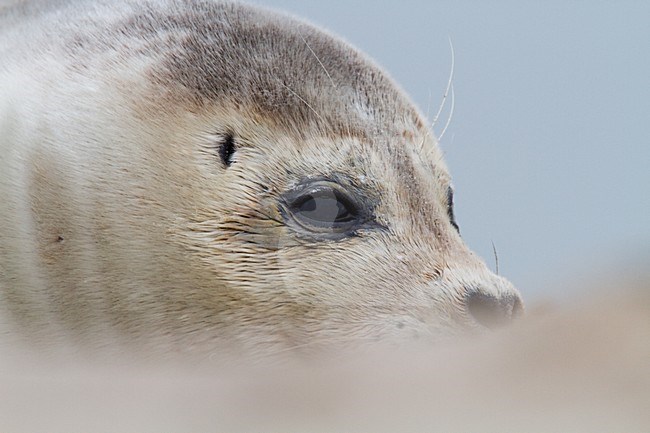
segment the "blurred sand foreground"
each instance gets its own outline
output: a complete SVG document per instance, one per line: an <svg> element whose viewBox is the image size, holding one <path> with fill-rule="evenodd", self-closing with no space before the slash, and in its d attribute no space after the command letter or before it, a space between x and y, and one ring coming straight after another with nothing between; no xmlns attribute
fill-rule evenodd
<svg viewBox="0 0 650 433"><path fill-rule="evenodd" d="M305 360L251 366L144 364L96 365L63 363L54 365L18 356L0 360L0 432L370 432L650 432L650 284L643 284L624 292L619 288L576 306L553 311L534 311L512 328L497 333L431 348L384 349Z"/></svg>

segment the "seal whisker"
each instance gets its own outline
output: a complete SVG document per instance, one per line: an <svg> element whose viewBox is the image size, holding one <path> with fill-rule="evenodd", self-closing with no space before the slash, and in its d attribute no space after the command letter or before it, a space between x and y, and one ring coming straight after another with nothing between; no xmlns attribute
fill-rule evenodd
<svg viewBox="0 0 650 433"><path fill-rule="evenodd" d="M329 339L321 339L313 340L303 343L294 345L273 351L272 356L276 356L285 353L294 351L319 344L320 345L325 344L325 345L333 343L338 340L331 338Z"/></svg>
<svg viewBox="0 0 650 433"><path fill-rule="evenodd" d="M438 111L435 116L431 125L432 129L436 125L440 115L443 110L446 103L446 100L452 87L455 65L455 54L451 38L449 38L449 41L451 53L451 65L450 72L447 85L440 105Z"/></svg>
<svg viewBox="0 0 650 433"><path fill-rule="evenodd" d="M277 223L277 226L285 226L286 224L282 221L275 218L259 210L255 210L256 213L262 216L266 219Z"/></svg>
<svg viewBox="0 0 650 433"><path fill-rule="evenodd" d="M426 115L426 119L429 119L430 113L432 94L431 88L429 88L428 91L428 97ZM424 147L424 143L425 143L430 134L428 127L426 133L423 137L419 145L418 144L419 152L422 152Z"/></svg>
<svg viewBox="0 0 650 433"><path fill-rule="evenodd" d="M495 260L495 271L496 275L499 275L499 263L497 251L495 245L493 241L491 241L493 251Z"/></svg>
<svg viewBox="0 0 650 433"><path fill-rule="evenodd" d="M451 103L450 112L446 123L442 131L438 137L438 141L441 141L451 122L453 116L455 105L455 97L454 88L452 84L451 91Z"/></svg>
<svg viewBox="0 0 650 433"><path fill-rule="evenodd" d="M316 59L322 68L332 84L335 89L337 88L337 87L334 81L324 65L318 56L311 47L303 36L299 33L300 38L301 38L309 50L313 55Z"/></svg>
<svg viewBox="0 0 650 433"><path fill-rule="evenodd" d="M280 81L280 84L284 87L293 95L306 105L321 121L325 122L325 120L308 102L287 85Z"/></svg>
<svg viewBox="0 0 650 433"><path fill-rule="evenodd" d="M449 38L450 49L451 53L451 66L448 81L442 99L441 103L437 112L419 146L420 152L423 151L426 140L431 134L431 132L436 125L443 110L450 92L452 93L452 98L453 100L453 80L455 68L455 52L451 38ZM451 119L449 118L445 127L437 140L440 141ZM429 116L430 101L427 108L427 119ZM431 93L429 90L429 102L431 98ZM452 100L452 113L454 103Z"/></svg>
<svg viewBox="0 0 650 433"><path fill-rule="evenodd" d="M426 118L429 119L430 113L431 104L432 94L431 88L429 86L428 93L427 107L426 114Z"/></svg>
<svg viewBox="0 0 650 433"><path fill-rule="evenodd" d="M258 221L268 221L276 223L275 227L287 225L282 221L277 219L259 210L250 210L248 215L240 215L238 219L229 220L225 222L234 222L241 226L245 225L248 227L252 227L256 224L247 224L246 222L251 220Z"/></svg>

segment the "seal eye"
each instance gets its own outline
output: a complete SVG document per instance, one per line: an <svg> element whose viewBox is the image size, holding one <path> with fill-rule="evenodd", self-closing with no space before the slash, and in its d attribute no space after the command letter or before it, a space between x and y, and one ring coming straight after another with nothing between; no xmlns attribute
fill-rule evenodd
<svg viewBox="0 0 650 433"><path fill-rule="evenodd" d="M447 192L447 213L450 221L453 227L460 233L458 224L457 223L455 219L454 211L453 194L453 189L450 187L448 187Z"/></svg>
<svg viewBox="0 0 650 433"><path fill-rule="evenodd" d="M336 183L327 181L319 181L308 186L289 193L285 205L285 217L292 222L296 223L300 228L314 234L345 234L351 232L364 222L362 207L354 197L341 186Z"/></svg>
<svg viewBox="0 0 650 433"><path fill-rule="evenodd" d="M349 199L336 190L327 188L322 188L310 192L302 196L292 204L292 208L295 214L304 220L313 224L321 226L333 226L348 223L355 219L356 209Z"/></svg>

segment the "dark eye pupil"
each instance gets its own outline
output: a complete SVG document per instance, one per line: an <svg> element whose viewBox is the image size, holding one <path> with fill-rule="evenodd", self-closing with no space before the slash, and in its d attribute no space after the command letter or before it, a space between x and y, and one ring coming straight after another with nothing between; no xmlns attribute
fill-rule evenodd
<svg viewBox="0 0 650 433"><path fill-rule="evenodd" d="M302 203L299 207L300 212L304 213L302 214L307 214L312 213L317 210L317 206L316 202L313 197L310 197Z"/></svg>
<svg viewBox="0 0 650 433"><path fill-rule="evenodd" d="M334 194L324 194L322 195L309 195L299 203L298 210L302 217L320 223L341 223L349 221L354 218L347 204Z"/></svg>

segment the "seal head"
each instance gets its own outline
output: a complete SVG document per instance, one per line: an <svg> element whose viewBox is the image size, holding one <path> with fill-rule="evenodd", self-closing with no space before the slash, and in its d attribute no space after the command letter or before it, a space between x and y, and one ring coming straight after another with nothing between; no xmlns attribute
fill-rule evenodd
<svg viewBox="0 0 650 433"><path fill-rule="evenodd" d="M453 189L437 143L423 116L384 71L348 44L306 23L273 12L239 4L211 1L119 0L30 7L20 4L1 12L0 53L9 61L0 69L1 189L5 202L0 211L0 295L11 320L24 332L52 341L53 335L96 346L108 341L149 346L212 350L223 342L260 352L272 348L312 347L415 336L431 338L456 329L491 327L509 320L523 309L520 297L509 281L493 274L463 243L453 213Z"/></svg>

